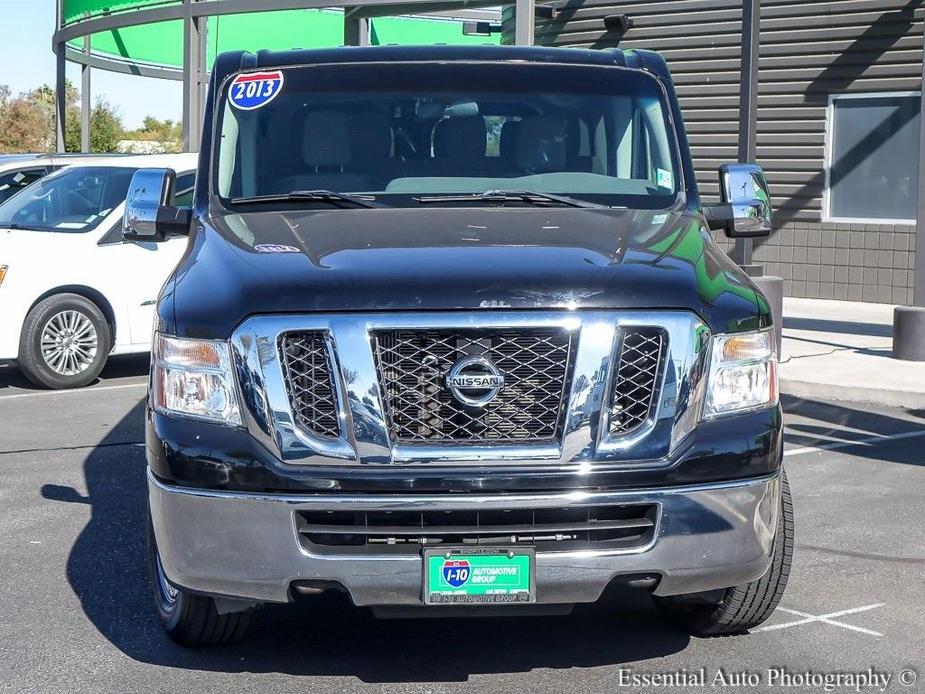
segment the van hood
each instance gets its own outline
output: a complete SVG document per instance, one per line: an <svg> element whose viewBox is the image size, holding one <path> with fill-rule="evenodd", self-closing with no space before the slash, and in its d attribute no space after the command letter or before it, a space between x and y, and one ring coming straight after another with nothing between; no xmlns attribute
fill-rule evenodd
<svg viewBox="0 0 925 694"><path fill-rule="evenodd" d="M686 309L698 313L716 333L758 328L770 324L769 307L751 282L717 247L697 216L682 213L642 210L470 206L456 207L268 211L218 216L198 222L189 247L163 297L160 312L163 327L177 334L194 337L226 338L249 315L275 313L412 310L571 309Z"/></svg>

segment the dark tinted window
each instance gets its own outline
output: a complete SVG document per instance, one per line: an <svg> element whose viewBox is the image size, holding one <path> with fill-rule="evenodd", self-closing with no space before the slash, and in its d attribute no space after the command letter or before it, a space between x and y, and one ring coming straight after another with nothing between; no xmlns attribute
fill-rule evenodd
<svg viewBox="0 0 925 694"><path fill-rule="evenodd" d="M919 122L920 100L918 95L905 96L880 96L869 98L836 98L832 105L828 207L828 217L843 218L914 220L916 216L916 193L918 182Z"/></svg>

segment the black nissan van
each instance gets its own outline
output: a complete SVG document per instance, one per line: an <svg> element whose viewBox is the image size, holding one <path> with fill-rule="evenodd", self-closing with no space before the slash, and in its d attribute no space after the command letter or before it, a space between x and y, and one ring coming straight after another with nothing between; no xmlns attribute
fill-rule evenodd
<svg viewBox="0 0 925 694"><path fill-rule="evenodd" d="M174 172L142 169L130 188L123 234L152 241L188 233L188 250L162 291L157 310L146 437L150 510L149 551L156 605L166 632L183 644L227 642L243 636L256 605L334 590L381 614L536 614L596 601L613 582L649 590L660 608L695 634L743 632L769 617L786 586L793 545L793 518L784 470L772 318L763 295L711 240L714 228L732 236L761 236L771 229L766 179L757 165L729 164L719 170L721 200L701 201L672 79L661 57L646 51L434 46L221 54L212 70L193 209L173 204Z"/></svg>

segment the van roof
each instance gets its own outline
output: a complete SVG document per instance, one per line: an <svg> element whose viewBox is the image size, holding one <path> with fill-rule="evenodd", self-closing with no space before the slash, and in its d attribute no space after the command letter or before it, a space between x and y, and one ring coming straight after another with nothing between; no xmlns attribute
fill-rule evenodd
<svg viewBox="0 0 925 694"><path fill-rule="evenodd" d="M663 78L669 78L664 59L655 52L643 50L563 48L512 46L465 46L431 45L427 46L394 46L346 47L277 51L261 50L255 54L242 51L223 53L215 60L220 77L244 69L313 64L399 62L439 62L443 61L482 62L525 62L537 64L608 65L647 70Z"/></svg>

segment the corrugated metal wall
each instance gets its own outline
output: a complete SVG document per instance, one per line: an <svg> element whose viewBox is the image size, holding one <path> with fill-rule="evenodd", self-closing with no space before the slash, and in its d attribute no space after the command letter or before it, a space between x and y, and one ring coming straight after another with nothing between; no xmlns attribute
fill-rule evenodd
<svg viewBox="0 0 925 694"><path fill-rule="evenodd" d="M923 0L839 0L832 2L800 2L792 0L761 0L757 158L768 174L775 208L777 232L756 249L755 260L765 264L767 273L784 276L787 295L903 303L911 302L913 226L822 223L826 116L829 94L918 90L921 82ZM661 51L673 72L688 131L701 194L706 201L718 196L717 166L737 158L741 0L665 0L659 3L636 0L568 0L543 3L556 9L553 19L537 19L536 44L563 46L645 48ZM602 18L616 14L627 14L635 24L621 38L605 31Z"/></svg>

